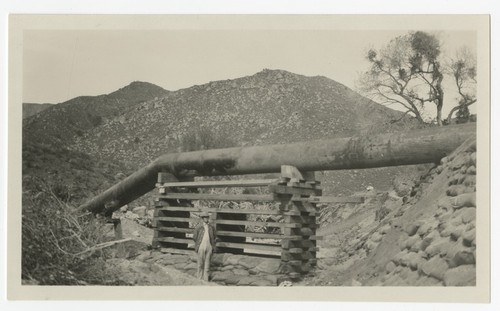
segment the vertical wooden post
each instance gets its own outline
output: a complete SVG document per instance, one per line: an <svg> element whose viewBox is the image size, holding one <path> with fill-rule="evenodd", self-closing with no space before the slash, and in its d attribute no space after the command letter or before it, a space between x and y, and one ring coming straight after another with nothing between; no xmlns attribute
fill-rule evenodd
<svg viewBox="0 0 500 311"><path fill-rule="evenodd" d="M180 228L189 229L189 222L163 222L158 220L159 217L173 217L190 219L190 211L173 211L163 210L162 207L169 206L191 206L190 202L170 199L161 199L156 202L155 206L154 221L153 220L154 235L152 244L153 248L163 247L164 248L187 249L189 244L177 243L173 243L161 241L159 240L164 237L181 238L186 238L186 232L181 232L163 231L160 229L167 227L174 228ZM158 175L158 184L160 185L169 182L177 182L178 180L173 174L160 172ZM170 191L175 191L172 189L159 186L160 195Z"/></svg>
<svg viewBox="0 0 500 311"><path fill-rule="evenodd" d="M298 224L300 228L286 228L283 230L282 251L281 259L283 271L288 274L291 278L298 278L302 274L309 272L316 261L316 241L310 237L315 236L316 228L316 208L315 204L300 201L299 199L316 195L321 194L321 190L316 187L317 183L315 180L314 172L300 172L296 167L284 165L282 167L281 180L282 184L286 182L286 190L282 192L288 193L289 202L281 204L287 206L280 209L287 211L295 212L294 215L289 215L285 216L285 222L289 224ZM285 197L282 193L280 199ZM299 235L299 239L293 238Z"/></svg>

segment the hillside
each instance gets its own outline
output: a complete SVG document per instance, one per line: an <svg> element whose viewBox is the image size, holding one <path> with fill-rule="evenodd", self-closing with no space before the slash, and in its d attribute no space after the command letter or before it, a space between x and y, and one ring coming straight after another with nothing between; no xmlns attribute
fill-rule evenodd
<svg viewBox="0 0 500 311"><path fill-rule="evenodd" d="M23 112L22 110L23 115L23 119L27 118L36 114L44 110L53 106L53 104L47 103L42 104L30 103L23 103Z"/></svg>
<svg viewBox="0 0 500 311"><path fill-rule="evenodd" d="M401 113L375 103L361 96L343 85L324 77L307 77L280 70L264 70L254 75L232 80L217 81L169 93L163 97L140 104L117 117L94 128L77 139L74 148L96 156L130 160L140 166L163 153L180 151L187 138L209 132L215 137L224 139L235 145L258 145L276 143L283 143L342 136L363 132L384 131L391 126L390 121L400 117Z"/></svg>
<svg viewBox="0 0 500 311"><path fill-rule="evenodd" d="M67 145L73 141L75 137L80 136L91 129L104 123L109 119L119 115L136 105L146 101L161 97L165 95L167 91L155 85L144 82L132 82L132 83L116 91L106 95L92 96L81 96L53 106L23 120L23 140L42 142L45 143Z"/></svg>

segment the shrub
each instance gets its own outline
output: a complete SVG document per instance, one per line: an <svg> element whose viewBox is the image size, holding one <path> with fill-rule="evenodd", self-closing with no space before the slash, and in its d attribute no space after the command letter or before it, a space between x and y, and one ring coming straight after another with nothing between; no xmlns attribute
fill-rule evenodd
<svg viewBox="0 0 500 311"><path fill-rule="evenodd" d="M105 255L104 251L89 252L92 248L103 241L104 233L104 222L89 214L76 214L74 208L64 203L47 185L39 185L39 193L32 192L23 195L22 234L22 281L44 285L112 284L119 284L116 273L105 266Z"/></svg>

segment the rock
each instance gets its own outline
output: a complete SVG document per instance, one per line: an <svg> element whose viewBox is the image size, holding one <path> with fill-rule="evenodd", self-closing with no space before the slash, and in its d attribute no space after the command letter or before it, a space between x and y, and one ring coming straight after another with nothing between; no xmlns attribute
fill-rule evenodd
<svg viewBox="0 0 500 311"><path fill-rule="evenodd" d="M466 187L462 185L452 185L446 190L446 194L449 196L454 197L459 195L465 193L465 191Z"/></svg>
<svg viewBox="0 0 500 311"><path fill-rule="evenodd" d="M229 285L237 285L241 279L243 277L239 275L231 275L227 277L223 282Z"/></svg>
<svg viewBox="0 0 500 311"><path fill-rule="evenodd" d="M372 241L376 243L381 241L383 236L378 232L374 232L376 233L372 234L371 239L370 237L371 241Z"/></svg>
<svg viewBox="0 0 500 311"><path fill-rule="evenodd" d="M247 286L258 280L257 278L253 277L241 277L238 282L237 285L240 286Z"/></svg>
<svg viewBox="0 0 500 311"><path fill-rule="evenodd" d="M437 255L441 256L445 256L447 254L448 250L451 246L451 244L448 238L441 238L441 239L434 241L431 245L427 247L425 251L428 255L429 258L435 257Z"/></svg>
<svg viewBox="0 0 500 311"><path fill-rule="evenodd" d="M139 216L139 217L143 217L146 216L146 207L144 206L138 206L140 207L136 207L132 209L132 212Z"/></svg>
<svg viewBox="0 0 500 311"><path fill-rule="evenodd" d="M462 211L461 219L464 224L470 223L472 221L476 219L476 208L468 207L470 208L464 208L460 211Z"/></svg>
<svg viewBox="0 0 500 311"><path fill-rule="evenodd" d="M212 274L212 281L215 282L223 282L228 278L231 276L235 276L234 275L232 272L228 271L217 271Z"/></svg>
<svg viewBox="0 0 500 311"><path fill-rule="evenodd" d="M438 256L434 256L428 261L422 264L420 270L423 273L428 276L431 276L439 280L443 280L445 272L448 270L448 266L446 262L441 258Z"/></svg>
<svg viewBox="0 0 500 311"><path fill-rule="evenodd" d="M471 166L467 169L466 173L470 175L476 175L476 168L475 166Z"/></svg>
<svg viewBox="0 0 500 311"><path fill-rule="evenodd" d="M403 258L408 254L408 252L405 248L404 250L398 253L394 256L392 261L397 265L401 265L402 263Z"/></svg>
<svg viewBox="0 0 500 311"><path fill-rule="evenodd" d="M420 225L417 231L417 234L422 237L423 236L427 234L431 231L438 227L439 221L438 221L434 219L428 219L427 221L423 222L421 226Z"/></svg>
<svg viewBox="0 0 500 311"><path fill-rule="evenodd" d="M404 231L409 235L407 236L414 236L417 231L419 227L420 226L416 223L409 223L404 227Z"/></svg>
<svg viewBox="0 0 500 311"><path fill-rule="evenodd" d="M219 270L221 271L225 271L234 269L234 266L232 265L226 265L228 266L224 266Z"/></svg>
<svg viewBox="0 0 500 311"><path fill-rule="evenodd" d="M130 211L127 211L125 214L125 218L129 219L134 220L140 217L136 214Z"/></svg>
<svg viewBox="0 0 500 311"><path fill-rule="evenodd" d="M449 263L450 268L451 267L457 267L463 265L472 265L476 263L475 260L475 256L473 252L469 250L463 250L455 253L455 255L451 260Z"/></svg>
<svg viewBox="0 0 500 311"><path fill-rule="evenodd" d="M415 235L411 237L406 241L406 245L409 250L413 252L418 252L420 249L422 240L421 239L419 235Z"/></svg>
<svg viewBox="0 0 500 311"><path fill-rule="evenodd" d="M386 264L385 269L387 273L390 273L394 271L396 267L395 263L391 261L390 262Z"/></svg>
<svg viewBox="0 0 500 311"><path fill-rule="evenodd" d="M118 210L123 213L127 212L128 208L128 205L125 205L123 206Z"/></svg>
<svg viewBox="0 0 500 311"><path fill-rule="evenodd" d="M280 277L276 275L265 275L264 278L265 279L271 282L273 286L274 285L278 285L279 279Z"/></svg>
<svg viewBox="0 0 500 311"><path fill-rule="evenodd" d="M471 230L464 232L462 236L463 240L463 244L466 246L472 246L472 243L475 239L476 235L476 231L475 229L471 229Z"/></svg>
<svg viewBox="0 0 500 311"><path fill-rule="evenodd" d="M455 241L456 241L462 236L465 231L465 225L462 224L452 229L450 234L450 238Z"/></svg>
<svg viewBox="0 0 500 311"><path fill-rule="evenodd" d="M432 277L424 276L426 275L421 275L418 279L415 284L417 286L435 286L442 285L442 283L438 280Z"/></svg>
<svg viewBox="0 0 500 311"><path fill-rule="evenodd" d="M419 254L413 252L409 254L409 261L408 266L413 270L417 270L420 266L426 262Z"/></svg>
<svg viewBox="0 0 500 311"><path fill-rule="evenodd" d="M383 226L377 231L381 234L384 235L388 233L391 229L391 225L389 224L387 224Z"/></svg>
<svg viewBox="0 0 500 311"><path fill-rule="evenodd" d="M183 268L184 270L197 269L198 266L197 263L196 263L191 262L189 263Z"/></svg>
<svg viewBox="0 0 500 311"><path fill-rule="evenodd" d="M463 183L464 185L468 187L472 187L476 185L476 176L474 175L468 175L464 178Z"/></svg>
<svg viewBox="0 0 500 311"><path fill-rule="evenodd" d="M425 251L430 244L432 243L433 239L428 237L424 238L420 244L420 249L421 251Z"/></svg>
<svg viewBox="0 0 500 311"><path fill-rule="evenodd" d="M257 267L263 260L262 258L247 256L239 256L241 257L236 263L246 268L247 269L251 269Z"/></svg>
<svg viewBox="0 0 500 311"><path fill-rule="evenodd" d="M476 270L475 265L463 265L458 267L450 269L444 274L444 284L447 286L476 286Z"/></svg>
<svg viewBox="0 0 500 311"><path fill-rule="evenodd" d="M228 256L224 256L224 265L237 265L241 259L246 258L251 258L251 257L240 255L238 255L228 254Z"/></svg>
<svg viewBox="0 0 500 311"><path fill-rule="evenodd" d="M137 231L133 231L131 234L136 237L140 237L140 235L139 231L135 230Z"/></svg>
<svg viewBox="0 0 500 311"><path fill-rule="evenodd" d="M216 253L214 255L213 253L211 260L211 264L215 266L222 266L224 261L224 255L226 254Z"/></svg>
<svg viewBox="0 0 500 311"><path fill-rule="evenodd" d="M452 207L455 209L459 209L465 207L476 207L476 200L475 193L471 192L469 193L464 193L459 195L455 198L453 199L452 203Z"/></svg>
<svg viewBox="0 0 500 311"><path fill-rule="evenodd" d="M267 274L271 274L278 273L278 272L280 265L280 260L276 259L267 259L260 263L256 268L259 272L262 272Z"/></svg>
<svg viewBox="0 0 500 311"><path fill-rule="evenodd" d="M248 270L242 269L234 269L233 272L235 275L242 276L248 276L249 274Z"/></svg>

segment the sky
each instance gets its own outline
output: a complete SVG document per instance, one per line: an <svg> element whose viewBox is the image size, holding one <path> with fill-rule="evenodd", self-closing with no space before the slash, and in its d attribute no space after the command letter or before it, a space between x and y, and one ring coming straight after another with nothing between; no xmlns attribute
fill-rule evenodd
<svg viewBox="0 0 500 311"><path fill-rule="evenodd" d="M171 91L219 80L231 79L255 74L265 68L280 69L308 76L325 76L354 89L358 74L369 67L364 55L370 47L380 48L397 35L404 35L407 31L389 30L385 31L337 30L25 30L23 34L23 102L36 103L59 103L78 96L108 94L134 81L150 82ZM441 40L443 55L453 55L459 47L466 46L475 52L476 44L476 33L471 31L438 31L434 32ZM444 114L453 106L457 95L452 85L448 85L449 92L445 96Z"/></svg>

